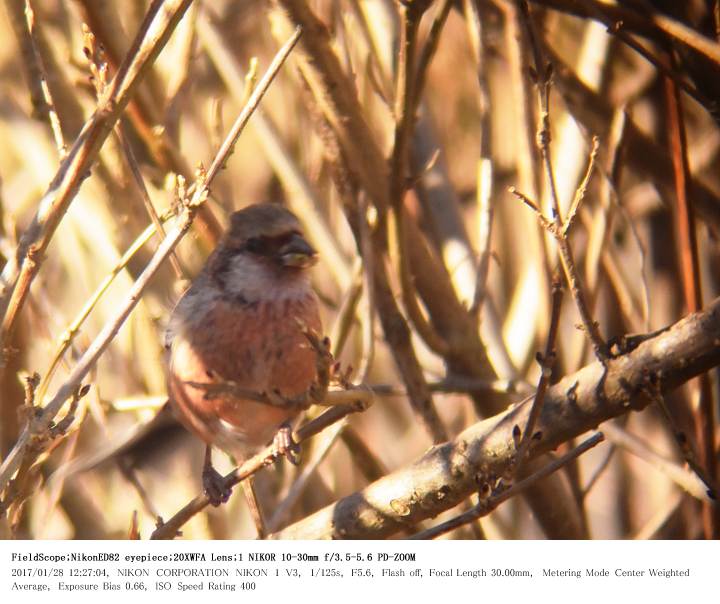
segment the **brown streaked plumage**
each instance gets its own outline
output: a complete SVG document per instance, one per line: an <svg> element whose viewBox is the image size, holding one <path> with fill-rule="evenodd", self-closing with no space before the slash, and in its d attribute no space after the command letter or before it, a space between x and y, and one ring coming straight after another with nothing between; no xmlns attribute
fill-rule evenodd
<svg viewBox="0 0 720 604"><path fill-rule="evenodd" d="M175 412L184 425L209 445L217 446L241 460L270 442L284 424L293 418L297 411L239 398L226 394L208 398L202 389L192 386L188 382L213 383L232 380L242 389L258 393L275 390L285 397L295 396L307 390L315 379L316 358L300 328L300 322L320 333L321 329L317 299L311 287L306 269L314 263L316 253L303 238L299 223L291 212L278 204L257 204L232 214L229 228L199 274L177 304L170 319L166 340L168 352L168 393ZM225 500L228 494L213 492L208 479L212 470L206 467L204 482L211 498Z"/></svg>

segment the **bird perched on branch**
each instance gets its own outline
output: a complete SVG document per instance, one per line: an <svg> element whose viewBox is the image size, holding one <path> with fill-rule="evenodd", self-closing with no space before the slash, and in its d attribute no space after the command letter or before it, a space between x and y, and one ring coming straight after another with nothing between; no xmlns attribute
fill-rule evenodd
<svg viewBox="0 0 720 604"><path fill-rule="evenodd" d="M229 228L199 274L183 295L172 312L166 336L166 347L168 351L168 394L175 413L183 424L207 444L202 483L211 502L216 505L227 500L230 494L220 475L211 465L211 446L218 446L240 462L273 440L282 453L288 447L289 423L299 412L299 407L281 403L308 390L316 378L316 355L307 342L303 329L321 331L318 302L310 283L307 269L316 262L317 254L303 236L298 220L290 211L277 204L257 204L232 214ZM261 513L252 494L247 500L260 534L264 532ZM230 383L234 388L211 390L212 385ZM262 396L273 394L273 404L262 401ZM239 395L243 390L261 396Z"/></svg>

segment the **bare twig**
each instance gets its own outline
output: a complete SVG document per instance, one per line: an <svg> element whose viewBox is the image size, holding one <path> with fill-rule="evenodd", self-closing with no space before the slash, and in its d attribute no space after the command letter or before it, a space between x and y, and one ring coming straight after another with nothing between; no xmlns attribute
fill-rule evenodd
<svg viewBox="0 0 720 604"><path fill-rule="evenodd" d="M637 436L628 432L609 421L602 429L609 441L645 461L658 471L664 474L685 491L700 501L707 502L714 498L714 492L711 486L703 481L707 479L694 472L690 472L659 454Z"/></svg>
<svg viewBox="0 0 720 604"><path fill-rule="evenodd" d="M614 454L618 450L615 445L611 444L607 449L606 453L602 460L598 465L582 490L582 500L585 500L604 473L609 467ZM603 430L606 435L607 431L604 426Z"/></svg>
<svg viewBox="0 0 720 604"><path fill-rule="evenodd" d="M487 284L492 254L491 249L491 240L493 219L494 215L492 198L491 194L492 166L489 158L482 158L478 161L476 202L478 209L478 249L479 257L474 295L470 311L472 315L479 318L480 311L487 291Z"/></svg>
<svg viewBox="0 0 720 604"><path fill-rule="evenodd" d="M299 444L352 413L364 410L364 405L349 404L331 408L314 420L303 426L293 433L293 441ZM158 527L151 535L150 539L172 539L176 537L180 528L191 518L210 504L207 495L203 494L197 496L169 520L165 522L159 521ZM225 476L225 483L227 487L232 487L254 474L267 465L274 462L277 457L276 448L270 445Z"/></svg>
<svg viewBox="0 0 720 604"><path fill-rule="evenodd" d="M66 144L63 133L52 96L48 84L46 70L39 49L35 27L35 19L34 12L31 5L30 0L25 0L25 15L29 37L34 58L34 62L39 71L40 79L39 84L43 99L46 105L46 110L48 118L60 159L63 159L67 151Z"/></svg>
<svg viewBox="0 0 720 604"><path fill-rule="evenodd" d="M687 25L660 11L656 10L651 13L640 13L624 6L610 5L600 0L586 0L582 4L571 0L530 0L535 4L545 5L558 10L563 10L583 17L594 17L598 11L602 11L615 22L623 23L627 27L644 35L661 35L664 39L676 40L704 55L716 64L720 65L720 44L704 36Z"/></svg>
<svg viewBox="0 0 720 604"><path fill-rule="evenodd" d="M687 143L682 105L677 86L670 78L665 78L665 92L676 192L676 219L684 294L687 308L690 312L699 310L702 305L702 290L698 246L692 198L688 185L690 171L687 154ZM709 375L699 376L697 384L700 399L698 408L695 413L696 436L702 464L706 469L710 481L713 485L717 478L717 463L715 441L716 422L714 397ZM708 503L703 503L704 530L706 539L716 539L720 537L720 510L712 508Z"/></svg>
<svg viewBox="0 0 720 604"><path fill-rule="evenodd" d="M182 175L188 182L194 178L194 170L184 159L172 141L167 127L157 128L163 121L161 109L165 103L166 92L161 88L161 81L154 69L148 69L144 79L144 83L130 101L125 114L142 141L150 157L156 166L165 173ZM123 21L120 14L121 6L114 3L97 2L93 0L76 0L84 21L98 38L99 42L104 46L108 61L108 66L111 73L116 71L124 55L127 44L123 31ZM222 226L209 205L203 205L200 210L194 223L198 233L208 246L214 246L222 232ZM147 15L152 15L159 11L160 5L150 5ZM178 69L174 74L179 75L183 69ZM190 11L190 20L194 18L193 11ZM188 24L189 29L193 29L193 24Z"/></svg>
<svg viewBox="0 0 720 604"><path fill-rule="evenodd" d="M86 302L78 314L58 339L57 347L52 357L49 367L45 373L38 389L38 394L37 398L39 402L43 400L50 382L62 359L80 329L82 325L118 275L122 272L133 257L156 233L155 225L149 225L135 240ZM169 213L161 218L166 220L170 217Z"/></svg>
<svg viewBox="0 0 720 604"><path fill-rule="evenodd" d="M541 152L547 180L550 191L552 219L553 228L549 230L557 242L563 268L586 333L592 344L597 358L603 360L607 358L606 346L599 331L597 324L591 315L573 257L572 250L564 231L570 226L561 215L552 162L549 148L550 136L549 95L552 72L551 64L544 62L540 41L535 30L526 0L516 0L519 12L522 18L534 57L534 76L538 92L539 118L540 124L537 135L537 145ZM579 191L577 195L578 203L583 198ZM594 154L591 154L591 167ZM580 187L586 186L585 181Z"/></svg>
<svg viewBox="0 0 720 604"><path fill-rule="evenodd" d="M322 250L323 262L328 267L341 289L348 286L349 265L343 255L333 234L317 209L322 205L317 195L310 185L308 178L300 169L269 116L261 110L256 112L250 125L258 135L259 142L272 166L288 193L288 203L302 219L311 239L318 249ZM200 12L197 23L199 37L209 56L233 97L239 102L244 92L244 76L238 60L217 26L204 11Z"/></svg>
<svg viewBox="0 0 720 604"><path fill-rule="evenodd" d="M275 0L282 10L277 13L284 27L300 24L307 32L298 55L300 70L312 98L307 104L324 145L326 159L331 167L331 173L344 202L348 221L353 228L360 253L370 255L363 258L365 268L372 267L368 277L372 282L372 294L378 314L395 362L407 387L410 403L435 443L442 442L447 434L435 408L420 365L411 342L408 325L399 309L390 285L385 265L385 253L387 245L384 228L369 229L371 246L363 246L358 221L367 220L367 216L358 216L358 189L363 189L367 194L378 219L378 225L385 226L386 212L391 205L388 166L372 133L367 124L354 89L354 85L344 72L330 44L328 30L303 0Z"/></svg>
<svg viewBox="0 0 720 604"><path fill-rule="evenodd" d="M428 68L433 57L437 50L441 33L453 4L453 0L443 0L443 3L438 10L432 24L425 44L418 59L416 71L416 79L414 87L413 96L410 100L412 111L416 111L420 103L425 85Z"/></svg>
<svg viewBox="0 0 720 604"><path fill-rule="evenodd" d="M707 473L698 462L697 456L694 451L685 434L679 427L672 414L668 408L663 395L658 389L656 384L648 384L648 394L661 410L663 416L667 422L676 441L684 460L705 486L707 490L706 495L712 499L717 499L718 490L715 478Z"/></svg>
<svg viewBox="0 0 720 604"><path fill-rule="evenodd" d="M557 54L546 48L547 52L555 66L554 75L555 88L562 94L564 102L575 119L589 132L598 133L602 139L613 121L614 108L608 104L605 98L590 89L581 82L568 66ZM649 179L658 187L663 198L672 199L675 193L675 189L673 165L666 148L644 133L631 119L627 119L624 128L624 144L623 163L627 169L637 172L641 177ZM698 215L709 225L720 228L720 198L699 178L690 174L688 183Z"/></svg>
<svg viewBox="0 0 720 604"><path fill-rule="evenodd" d="M394 213L395 236L403 301L408 315L419 334L431 349L441 355L447 354L449 347L426 318L421 309L417 297L412 275L408 251L407 226L408 217L404 205L404 198L407 187L410 144L415 121L415 102L416 86L415 53L418 31L422 14L417 12L413 4L402 9L402 24L395 97L395 117L396 121L390 175L390 198Z"/></svg>
<svg viewBox="0 0 720 604"><path fill-rule="evenodd" d="M577 189L570 207L565 221L563 227L563 236L567 237L576 215L578 209L585 196L595 163L599 146L599 140L597 136L593 136L592 142L592 146L585 175Z"/></svg>
<svg viewBox="0 0 720 604"><path fill-rule="evenodd" d="M517 465L514 471L517 473L527 454L531 442L534 436L534 430L541 413L544 402L545 394L550 382L556 356L555 345L559 323L563 291L559 279L559 275L555 275L552 286L551 316L546 345L544 353L537 358L541 368L541 373L529 416L517 448Z"/></svg>

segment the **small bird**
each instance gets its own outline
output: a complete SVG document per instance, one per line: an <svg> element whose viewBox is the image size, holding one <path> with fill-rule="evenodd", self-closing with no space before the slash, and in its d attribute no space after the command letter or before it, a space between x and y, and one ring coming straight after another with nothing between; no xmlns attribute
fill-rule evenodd
<svg viewBox="0 0 720 604"><path fill-rule="evenodd" d="M303 236L299 221L289 210L278 204L265 203L250 206L231 215L230 226L200 272L175 306L168 324L165 343L168 354L168 395L175 414L184 425L206 443L203 485L212 505L226 501L230 494L220 475L211 465L211 447L216 446L233 456L238 464L277 437L277 442L287 442L289 423L300 412L297 407L265 403L226 392L215 394L197 385L231 383L240 391L279 395L281 401L307 392L316 378L316 354L308 345L303 328L321 332L318 300L311 286L307 269L316 263L317 254ZM245 491L260 537L265 530L250 482Z"/></svg>

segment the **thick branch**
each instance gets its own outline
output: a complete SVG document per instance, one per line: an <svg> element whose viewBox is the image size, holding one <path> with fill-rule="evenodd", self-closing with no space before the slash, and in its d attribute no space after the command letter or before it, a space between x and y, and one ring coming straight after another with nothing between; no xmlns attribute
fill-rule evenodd
<svg viewBox="0 0 720 604"><path fill-rule="evenodd" d="M410 466L399 470L274 535L282 539L339 539L384 538L453 507L509 469L515 456L514 427L525 425L531 406L525 403L472 426L452 441L434 448ZM644 394L650 381L666 392L720 363L720 297L704 311L690 315L669 328L645 340L626 354L607 361L607 368L598 361L565 378L548 390L536 430L542 436L530 447L529 456L534 458L595 427L604 421L647 406L651 400Z"/></svg>

